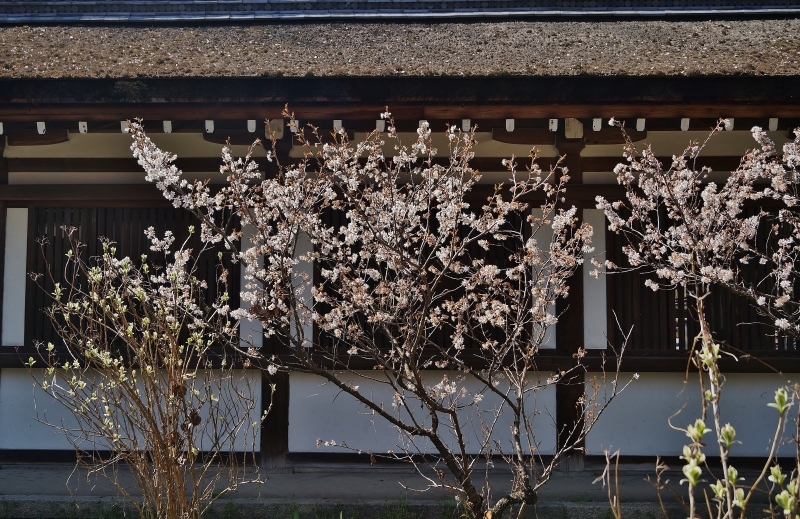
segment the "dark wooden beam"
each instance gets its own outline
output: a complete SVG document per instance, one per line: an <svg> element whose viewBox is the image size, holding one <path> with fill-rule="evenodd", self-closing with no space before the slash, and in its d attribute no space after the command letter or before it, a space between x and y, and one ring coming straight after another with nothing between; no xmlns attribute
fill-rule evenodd
<svg viewBox="0 0 800 519"><path fill-rule="evenodd" d="M582 271L578 269L567 281L569 294L566 298L559 299L556 305L556 312L560 317L556 327L556 348L561 355L568 357L577 354L584 345L584 319L583 296L584 287ZM583 374L580 370L560 379L556 386L556 419L559 448L575 443L574 436L569 433L575 424L580 424L583 419L581 404L584 394ZM555 144L559 154L564 157L562 164L568 171L570 182L581 185L583 169L581 153L585 147L585 139L568 139L563 136L563 129L557 136ZM580 226L580 211L578 214Z"/></svg>
<svg viewBox="0 0 800 519"><path fill-rule="evenodd" d="M95 172L102 173L125 172L142 172L144 178L143 170L134 158L14 158L9 160L9 171L13 173L40 172ZM222 163L220 157L183 158L179 157L175 163L178 168L187 173L217 173ZM478 171L503 171L507 169L501 162L507 157L477 157L470 162L471 166ZM290 159L287 152L291 150L291 140L283 138L280 145L282 165L292 164L300 159ZM549 169L550 165L555 163L556 158L540 158L538 163L542 169ZM449 157L436 157L433 163L445 166L449 164ZM252 159L263 169L268 164L265 157L256 157ZM523 168L530 163L527 157L517 158L518 168ZM270 146L267 140L264 146Z"/></svg>
<svg viewBox="0 0 800 519"><path fill-rule="evenodd" d="M281 467L285 465L288 452L289 428L289 419L290 377L288 372L278 372L274 375L269 375L266 371L262 371L262 412L269 410L262 424L260 451L263 465L269 467Z"/></svg>
<svg viewBox="0 0 800 519"><path fill-rule="evenodd" d="M46 133L40 134L34 130L23 130L7 132L7 140L8 146L33 146L57 144L69 141L68 131L64 129L49 129Z"/></svg>
<svg viewBox="0 0 800 519"><path fill-rule="evenodd" d="M52 205L57 204L108 205L133 206L168 205L156 187L150 184L96 184L92 185L72 184L62 184L0 185L0 200L16 206ZM616 185L575 184L567 188L567 200L591 203L599 195L612 200L619 199L624 196L624 190ZM495 191L492 185L482 184L475 187L467 196L468 200L483 201ZM529 199L533 201L543 199L542 193L536 193Z"/></svg>
<svg viewBox="0 0 800 519"><path fill-rule="evenodd" d="M91 185L66 184L62 185L47 184L41 185L0 185L0 201L5 202L13 206L24 206L66 204L75 204L109 206L165 206L169 204L154 185L146 184L127 185L123 184Z"/></svg>
<svg viewBox="0 0 800 519"><path fill-rule="evenodd" d="M472 126L483 132L493 132L497 141L515 144L551 144L553 134L547 130L548 118L525 118L518 115L514 116L515 129L512 133L505 130L505 118L479 117L477 113L469 117L430 118L425 116L426 107L422 107L417 118L394 118L394 125L399 132L415 132L421 119L427 120L434 131L444 131L446 124L461 127L462 119L469 119ZM210 134L206 133L203 119L185 120L169 119L171 123L171 133L192 133L203 134L207 141L223 144L227 137L231 137L235 144L251 144L255 139L264 137L264 120L256 119L256 129L253 133L247 130L246 119L223 119L213 118L216 130ZM324 109L331 112L324 118L320 117L320 107L309 108L309 114L297 113L301 127L316 126L323 135L331 133L333 119L340 119L345 129L352 135L360 136L374 131L379 117L376 113L360 117L353 113L342 114L334 105ZM646 139L647 131L681 131L681 118L646 118L646 130L642 132L635 131L637 118L618 118L634 142ZM602 118L603 125L599 131L592 130L593 119L581 118L587 145L622 143L621 130L607 125L608 118ZM120 119L89 120L88 133L120 133ZM13 136L21 132L28 134L36 132L34 127L37 120L5 121L5 134ZM47 131L78 133L78 119L46 120ZM768 127L770 118L739 117L734 119L734 130L749 132L753 126ZM715 127L722 116L717 117L689 117L689 131L708 131ZM141 122L149 134L164 134L163 120L165 119L148 119ZM784 130L800 126L800 118L782 117L779 121L779 129ZM197 118L203 114L193 113ZM251 113L249 119L255 119Z"/></svg>
<svg viewBox="0 0 800 519"><path fill-rule="evenodd" d="M800 104L795 94L800 88L800 76L667 77L586 76L454 77L393 77L319 77L197 78L9 79L0 79L0 120L95 120L117 120L138 117L149 119L253 119L278 118L286 103L300 118L374 119L388 107L398 119L506 118L595 117L667 117L800 117Z"/></svg>
<svg viewBox="0 0 800 519"><path fill-rule="evenodd" d="M583 176L584 166L581 154L586 145L585 139L566 139L561 133L554 141L554 143L557 153L563 157L561 166L568 168L571 184L581 184L583 181Z"/></svg>
<svg viewBox="0 0 800 519"><path fill-rule="evenodd" d="M518 118L522 119L575 118L647 118L647 130L680 130L675 120L685 117L698 119L690 129L705 129L710 126L706 121L715 121L722 117L767 119L771 117L800 119L800 105L772 104L759 105L708 103L699 105L683 104L626 104L525 105L485 104L472 104L460 106L427 104L423 105L396 105L391 109L396 120L443 120L457 125L463 119L495 119ZM52 121L71 121L108 122L139 118L152 120L253 119L259 120L280 118L283 106L245 105L225 105L210 103L178 104L94 105L42 105L32 106L0 105L0 120L11 122ZM328 104L324 105L296 105L293 110L299 121L336 119L365 120L376 120L385 107L380 105L344 104Z"/></svg>
<svg viewBox="0 0 800 519"><path fill-rule="evenodd" d="M293 147L293 143L296 139L296 137L285 124L283 128L283 133L279 139L275 131L268 138L263 140L262 145L267 152L273 154L273 160L266 163L262 169L266 178L274 178L278 175L280 167L288 167L293 162L290 157L290 153Z"/></svg>
<svg viewBox="0 0 800 519"><path fill-rule="evenodd" d="M4 156L5 150L5 146L6 140L3 135L0 135L0 185L8 183L9 163L8 159Z"/></svg>
<svg viewBox="0 0 800 519"><path fill-rule="evenodd" d="M134 158L15 158L9 160L9 171L15 173L38 172L91 172L102 173L125 172L142 172L144 178L143 170ZM175 163L178 168L187 173L217 173L222 163L220 158L216 157L200 158L178 158ZM471 166L479 171L503 171L507 169L501 164L505 157L478 157L471 161ZM285 138L280 143L281 156L279 157L282 165L291 164L299 159L289 159L288 153L291 149L291 142ZM542 158L538 162L543 169L548 169L557 160L553 158ZM433 162L440 165L449 165L449 157L436 157ZM267 165L267 160L261 156L253 159L262 169ZM530 163L526 158L519 158L517 162L521 169ZM266 147L269 143L262 140Z"/></svg>
<svg viewBox="0 0 800 519"><path fill-rule="evenodd" d="M709 167L715 171L732 171L738 168L741 162L741 156L705 156L701 155L696 161L694 165L696 169L704 167ZM586 157L582 159L583 170L595 172L613 171L617 164L625 162L621 156L619 157ZM662 156L656 157L665 169L668 169L672 162L672 157Z"/></svg>
<svg viewBox="0 0 800 519"><path fill-rule="evenodd" d="M41 172L89 172L102 173L125 172L143 172L134 158L12 158L8 160L7 171L14 173ZM218 172L222 160L217 157L202 157L200 158L178 158L175 164L181 170L188 173L207 173L212 174ZM700 156L696 162L697 167L707 166L716 171L730 171L737 168L741 160L741 156ZM621 155L617 157L582 157L582 171L612 171L616 165L624 160ZM470 163L474 169L484 172L498 172L507 170L501 163L506 157L476 157ZM285 137L281 142L282 154L280 158L282 164L292 163L287 154L291 144ZM558 159L545 157L538 160L538 164L544 170L548 170ZM530 164L526 156L517 158L518 169L522 169ZM436 157L433 162L440 165L447 165L450 160L446 157ZM657 157L665 167L669 167L672 157ZM263 169L268 162L262 157L257 157L253 159Z"/></svg>
<svg viewBox="0 0 800 519"><path fill-rule="evenodd" d="M9 160L9 171L14 173L37 172L141 172L144 180L144 171L135 158L16 158ZM201 158L179 158L175 163L177 167L183 171L193 173L202 172L217 173L222 163L220 157L203 157ZM262 158L255 158L262 166L266 160Z"/></svg>

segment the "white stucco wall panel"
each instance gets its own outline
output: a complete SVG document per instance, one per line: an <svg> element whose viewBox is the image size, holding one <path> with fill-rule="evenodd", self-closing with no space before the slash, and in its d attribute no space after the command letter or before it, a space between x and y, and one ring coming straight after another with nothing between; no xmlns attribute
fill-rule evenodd
<svg viewBox="0 0 800 519"><path fill-rule="evenodd" d="M45 449L62 450L72 449L72 445L55 429L36 419L53 423L63 423L65 427L75 427L77 423L71 414L60 404L40 390L36 390L31 375L24 369L5 368L0 371L0 449L20 449L41 450Z"/></svg>
<svg viewBox="0 0 800 519"><path fill-rule="evenodd" d="M525 171L525 167L530 165L529 157L532 146L528 144L509 144L494 140L491 131L479 131L487 128L480 128L475 135L476 143L473 150L477 157L500 157L507 158L516 157L520 171ZM442 127L431 127L432 146L438 149L438 157L448 157L450 142ZM398 132L399 139L402 144L410 147L418 138L417 132ZM548 158L557 156L556 149L551 145L538 145L537 149L540 157ZM384 136L385 145L383 149L386 156L393 156L397 151L393 148L398 142ZM294 158L302 158L306 150L301 146L293 146L290 156ZM507 168L498 159L494 172L504 172L507 180L509 177ZM356 133L355 139L363 138L363 134ZM320 133L330 131L320 129ZM460 127L461 121L456 121ZM375 114L377 119L380 114ZM301 119L300 124L305 124Z"/></svg>
<svg viewBox="0 0 800 519"><path fill-rule="evenodd" d="M294 270L298 275L293 284L295 294L300 304L309 307L313 304L312 291L312 285L314 281L314 264L308 261L299 261ZM300 257L311 253L315 249L310 239L305 233L298 236L294 257ZM313 339L313 324L307 312L303 317L302 332L303 330L303 346L311 346Z"/></svg>
<svg viewBox="0 0 800 519"><path fill-rule="evenodd" d="M601 262L605 261L606 242L605 237L606 219L602 210L592 209L583 209L583 220L594 228L592 243L595 250L585 258L581 273L584 283L583 295L584 323L584 348L589 349L607 349L607 314L606 285L605 267L597 267L591 262L592 258ZM593 270L598 270L600 274L597 278L591 274Z"/></svg>
<svg viewBox="0 0 800 519"><path fill-rule="evenodd" d="M259 321L255 319L251 320L247 319L242 319L239 327L240 337L243 342L243 347L248 347L261 348L263 345L264 332L263 327ZM252 238L254 235L254 228L250 225L242 227L242 251L253 246ZM242 293L248 291L247 286L250 282L247 278L247 273L244 264L239 263L240 284ZM251 302L242 297L240 304L242 308L247 309L251 308ZM258 261L259 266L263 266L263 260Z"/></svg>
<svg viewBox="0 0 800 519"><path fill-rule="evenodd" d="M62 425L66 428L74 428L78 425L72 413L46 393L34 385L34 380L26 369L5 368L0 371L0 449L55 450L71 450L73 446L60 431L46 424ZM254 400L254 407L241 423L240 429L236 434L235 449L240 450L251 450L254 444L258 450L260 434L260 427L253 427L253 423L259 422L261 405L261 377L259 371L249 370L244 378L236 374L232 380L237 391L223 391L222 400L229 398L241 405L239 395L250 393ZM206 406L199 409L199 414L203 419L202 423L208 423L209 411ZM207 431L200 438L200 448L212 441ZM219 386L230 389L230 381L223 381ZM43 371L37 369L39 377Z"/></svg>
<svg viewBox="0 0 800 519"><path fill-rule="evenodd" d="M390 424L350 396L343 393L320 377L299 373L292 373L290 377L289 452L345 452L339 447L317 446L317 440L343 442L351 449L377 453L410 451L431 453L435 452L432 446L420 441L412 446ZM556 440L555 425L555 387L549 387L532 395L529 400L528 414L533 417L533 424L542 455L553 453ZM381 375L377 372L366 371L348 376L363 395L382 403L385 409L392 410L392 391L388 386L368 378ZM480 418L476 412L466 416L467 430L465 438L471 453L477 452L482 428L482 420L489 421L492 415L490 410L496 408L499 400L487 394L480 404L485 413ZM509 446L510 434L509 419L501 419L495 427L494 438L503 446ZM436 384L445 372L431 371L428 375L431 385ZM473 380L466 380L458 386L465 386L468 391L478 390L479 385ZM410 406L420 421L426 417L423 410L418 403ZM446 372L451 379L456 376L456 372ZM550 373L542 373L545 379Z"/></svg>
<svg viewBox="0 0 800 519"><path fill-rule="evenodd" d="M700 417L701 394L695 373L685 386L683 373L641 373L639 379L634 381L609 407L586 439L587 455L601 455L604 447L613 451L619 449L622 455L679 456L688 439L683 432L670 429L669 420L676 426L684 428ZM774 400L774 391L788 380L786 375L768 374L728 374L723 390L721 405L722 424L731 423L737 432L737 440L741 441L732 451L735 456L766 456L777 423L777 412L766 405ZM780 451L781 455L794 456L794 447L788 442L792 432L787 429L784 434ZM711 433L706 436L708 446L705 451L709 455L717 454L716 439ZM633 373L623 373L620 381L630 380ZM712 428L712 422L710 417L705 424ZM796 416L796 402L791 412Z"/></svg>
<svg viewBox="0 0 800 519"><path fill-rule="evenodd" d="M677 154L681 154L692 141L704 142L709 135L709 131L649 131L645 139L636 143L637 149L642 150L649 144L656 156L667 157ZM711 138L701 153L701 157L726 156L742 156L749 150L758 146L752 135L749 128L736 123L734 131L724 131ZM623 148L622 144L588 145L581 153L581 157L617 157L623 163ZM583 171L583 183L588 184L617 184L616 176L610 171L587 171ZM789 140L785 131L776 131L767 133L779 149ZM730 174L724 171L711 172L710 179L715 182L724 182ZM667 162L665 169L670 166Z"/></svg>
<svg viewBox="0 0 800 519"><path fill-rule="evenodd" d="M78 133L76 124L74 132L70 132L68 141L62 143L43 146L6 146L4 153L5 158L35 158L40 157L63 158L132 158L130 147L132 141L130 135L119 132L104 133L100 132L92 133L92 123L89 121L89 133L83 134ZM147 134L158 147L180 157L219 157L223 145L204 140L203 133L151 133ZM249 145L233 145L232 150L234 157L243 157L248 153ZM259 146L254 149L253 155L257 157L266 157L266 150ZM264 136L253 132L253 140ZM217 132L223 136L226 130L222 129ZM145 127L146 132L150 127Z"/></svg>
<svg viewBox="0 0 800 519"><path fill-rule="evenodd" d="M646 138L639 142L635 143L638 149L642 149L649 145L657 156L669 156L683 152L690 142L695 141L702 143L707 139L711 129L709 126L709 131L648 131ZM708 156L743 155L747 150L757 147L757 143L753 138L749 127L745 127L740 124L735 124L735 131L725 131L717 135L709 141L703 151L702 156ZM606 156L622 158L623 146L620 144L588 145L581 153L581 157L599 157ZM780 131L767 133L779 148L788 140L786 132Z"/></svg>
<svg viewBox="0 0 800 519"><path fill-rule="evenodd" d="M7 213L5 246L4 285L2 320L2 346L20 346L24 343L25 301L26 283L28 278L26 270L27 266L28 208L8 208Z"/></svg>

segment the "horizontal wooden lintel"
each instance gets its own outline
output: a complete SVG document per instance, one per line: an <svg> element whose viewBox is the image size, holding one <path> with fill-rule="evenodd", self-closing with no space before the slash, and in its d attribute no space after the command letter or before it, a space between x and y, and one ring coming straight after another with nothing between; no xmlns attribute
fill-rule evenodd
<svg viewBox="0 0 800 519"><path fill-rule="evenodd" d="M712 103L700 104L678 103L663 104L651 103L601 104L498 104L476 103L442 104L406 104L398 103L388 108L396 120L446 120L452 123L460 123L462 119L493 119L604 118L633 118L660 119L693 118L713 119L722 118L800 118L800 104L746 104ZM109 122L141 118L147 120L197 120L210 119L233 120L258 120L282 118L283 105L202 103L98 104L46 104L28 105L16 104L0 104L0 122L66 121ZM342 104L295 105L290 108L299 120L377 120L386 109L386 105Z"/></svg>
<svg viewBox="0 0 800 519"><path fill-rule="evenodd" d="M65 173L81 172L98 173L121 173L140 172L144 175L142 168L133 158L8 158L8 170L11 173L58 172ZM221 159L216 157L201 157L197 158L178 158L175 163L178 168L187 173L203 173L216 174L222 164ZM716 171L730 171L737 168L741 160L741 156L700 156L695 163L697 167L707 166ZM622 156L616 157L585 157L581 159L582 171L612 171L618 163L623 162ZM481 172L504 171L503 160L508 157L477 157L469 162L473 168ZM556 164L557 158L540 158L537 162L544 171ZM518 157L516 162L521 170L530 165L528 157ZM434 163L445 166L450 162L448 157L436 157ZM669 167L672 157L657 157L665 167ZM264 157L253 158L263 170L267 162Z"/></svg>
<svg viewBox="0 0 800 519"><path fill-rule="evenodd" d="M388 107L396 117L427 118L475 117L483 111L483 117L743 117L747 116L790 117L790 113L798 113L799 76L608 76L570 75L566 76L496 76L474 77L438 76L414 77L264 77L86 78L60 79L14 78L0 79L0 116L18 114L27 120L38 115L84 115L107 113L115 118L144 117L175 119L177 113L188 114L187 118L277 118L286 104L303 119L336 115L374 118Z"/></svg>
<svg viewBox="0 0 800 519"><path fill-rule="evenodd" d="M117 172L122 173L141 172L144 180L144 172L142 168L134 158L10 158L8 167L10 173L49 172L62 172L66 173L81 172L97 172L110 173ZM179 158L175 164L183 171L190 173L203 172L218 172L222 163L220 158L204 158ZM255 159L262 167L267 159Z"/></svg>
<svg viewBox="0 0 800 519"><path fill-rule="evenodd" d="M100 185L54 184L44 185L0 185L0 201L6 202L12 205L30 206L43 205L51 205L55 203L73 204L78 203L89 203L100 206L110 206L119 205L132 206L169 205L155 186L150 184L106 184Z"/></svg>
<svg viewBox="0 0 800 519"><path fill-rule="evenodd" d="M693 167L697 169L704 167L708 167L715 171L733 171L740 165L742 156L700 156L694 163ZM613 171L617 164L626 162L622 157L586 157L581 159L582 168L584 172L590 171L595 172ZM665 170L669 168L672 162L672 157L661 156L657 158Z"/></svg>
<svg viewBox="0 0 800 519"><path fill-rule="evenodd" d="M25 185L13 184L11 185L0 185L0 202L5 202L17 206L29 206L63 204L77 204L103 206L109 205L135 207L143 205L168 205L156 187L150 184L108 184L90 185L68 184ZM577 184L568 187L567 200L592 202L598 194L613 200L619 198L625 194L618 185L583 185ZM490 185L477 185L466 198L477 201L485 200L493 191L494 187ZM535 200L542 199L543 195L539 192L529 198Z"/></svg>

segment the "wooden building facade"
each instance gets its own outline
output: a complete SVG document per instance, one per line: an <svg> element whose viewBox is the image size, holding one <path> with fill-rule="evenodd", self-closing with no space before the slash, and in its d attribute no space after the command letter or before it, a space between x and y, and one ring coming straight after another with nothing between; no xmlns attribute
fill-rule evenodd
<svg viewBox="0 0 800 519"><path fill-rule="evenodd" d="M489 184L503 180L502 158L526 156L533 145L539 148L543 168L564 155L572 180L566 196L596 228L595 248L615 259L619 248L595 205L595 196L622 197L611 172L621 157L620 133L606 124L610 117L623 120L637 142L648 143L667 161L694 139L703 139L719 118L729 118L732 126L710 144L699 163L722 173L736 168L743 153L752 146L751 126L767 127L776 143L784 143L800 122L800 51L793 39L800 26L800 9L795 2L670 2L670 9L651 2L597 1L592 8L566 1L441 2L171 2L162 9L157 2L24 1L0 6L0 240L6 246L0 258L2 320L0 328L0 453L11 456L68 448L56 435L32 419L31 381L21 363L47 333L37 292L25 273L41 269L35 239L65 223L79 222L87 238L102 235L127 244L126 255L141 252L141 229L153 223L167 228L185 223L142 174L129 151L129 137L121 131L127 119L140 118L156 143L180 156L176 165L193 178L211 177L219 170L219 146L230 137L237 153L265 131L265 119L279 119L286 104L302 120L327 130L341 125L356 136L372 130L387 105L401 134L414 132L422 119L441 132L446 123L478 127L475 166ZM611 441L629 455L676 455L682 442L665 420L689 398L680 394L693 325L679 293L649 293L635 274L591 278L587 271L574 279L565 311L539 364L542 369L557 371L572 364L578 348L587 348L590 369L598 370L609 345L619 344L616 321L635 330L621 369L642 374L638 385L585 442L588 455L600 454ZM397 435L366 417L354 403L334 401L336 394L306 375L291 374L276 381L286 386L262 430L262 454L280 464L293 454L318 452L317 437L344 437L363 450L392 448ZM727 363L731 393L756 404L800 368L798 345L734 323L751 321L747 306L722 295L714 303L715 320L737 346L762 360ZM583 387L572 383L543 394L537 404L548 419L543 445L557 444L556 426L575 420L575 402ZM287 130L274 151L287 163L300 154ZM742 416L742 435L760 439L758 410ZM759 456L764 445L749 444L747 455ZM259 150L257 159L266 167L266 149Z"/></svg>

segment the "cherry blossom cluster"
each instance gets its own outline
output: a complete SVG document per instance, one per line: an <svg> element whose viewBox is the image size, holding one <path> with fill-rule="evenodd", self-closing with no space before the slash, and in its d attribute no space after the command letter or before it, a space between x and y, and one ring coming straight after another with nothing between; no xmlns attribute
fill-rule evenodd
<svg viewBox="0 0 800 519"><path fill-rule="evenodd" d="M375 131L358 141L350 140L344 128L325 136L313 127L302 128L290 113L286 114L305 157L292 165L281 165L276 175L261 176L252 158L257 142L244 159L234 159L229 145L223 148L221 172L227 183L215 192L206 182L186 183L172 164L174 157L157 149L136 122L131 125L134 153L150 178L176 206L191 210L203 221L202 239L230 246L244 271L243 306L229 313L236 318L260 321L268 340L286 347L287 355L268 364L271 371L288 368L317 374L395 426L410 440L405 457L418 450L417 439L434 445L450 475L428 479L431 485L453 489L475 515L489 509L487 488L473 483L473 468L478 457L469 454L477 440L481 455L503 453L514 468L516 490L493 505L496 511L535 500L535 490L547 480L556 462L541 459L527 401L550 382L538 375L535 358L550 328L557 322L556 301L568 295L568 278L579 269L591 247L592 228L561 201L569 178L565 167L542 171L534 159L529 167L520 170L514 158L503 162L509 181L495 186L480 185L481 175L468 164L473 157L474 134L448 125L445 130L449 162L436 161L431 129L424 121L411 145L404 145L389 113L386 135ZM391 408L373 400L349 380L355 376L387 385L394 395ZM514 424L511 444L501 445L493 439L502 415ZM468 422L462 410L470 408L491 417L481 426ZM587 420L573 436L578 443L594 421ZM491 394L494 407L480 408ZM482 430L477 439L465 439L475 430ZM229 215L236 214L238 224L231 227Z"/></svg>
<svg viewBox="0 0 800 519"><path fill-rule="evenodd" d="M739 166L721 183L709 181L710 168L694 166L708 140L691 144L667 166L660 163L650 148L638 150L629 139L625 146L625 161L615 168L618 182L625 188L625 201L610 201L598 196L598 208L603 209L609 221L610 230L623 234L629 239L624 251L632 268L644 267L655 273L658 281L649 281L650 288L685 286L702 295L712 285L723 287L749 299L780 332L793 336L800 334L800 307L794 288L797 281L796 265L800 254L800 221L798 217L798 173L800 136L784 145L782 154L762 128L754 127L751 132L758 146L743 157ZM709 139L724 128L723 121L710 134Z"/></svg>

